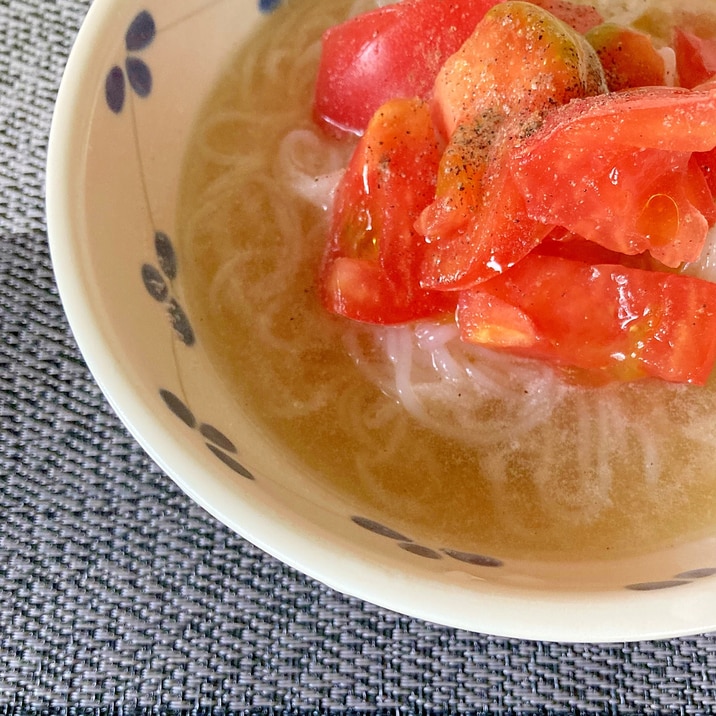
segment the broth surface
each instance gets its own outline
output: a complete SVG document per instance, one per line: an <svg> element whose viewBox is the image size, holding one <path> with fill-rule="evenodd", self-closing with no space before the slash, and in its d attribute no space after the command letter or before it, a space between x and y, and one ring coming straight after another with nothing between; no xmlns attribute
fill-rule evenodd
<svg viewBox="0 0 716 716"><path fill-rule="evenodd" d="M384 354L386 344L410 352L410 330L379 334L327 314L317 301L315 279L323 248L328 214L321 204L336 174L347 161L351 147L322 136L311 121L312 80L317 65L321 30L345 18L352 4L342 0L331 2L288 2L274 13L221 77L198 123L187 157L178 221L183 287L195 330L236 401L319 480L350 500L354 512L437 546L507 557L555 559L619 556L669 544L710 529L716 520L716 384L696 388L649 382L597 388L576 388L549 368L502 356L484 355L491 391L464 392L427 376L418 389L425 420L409 415L390 387L397 371ZM616 18L642 16L645 4L610 6ZM659 14L652 11L639 22L652 25Z"/></svg>

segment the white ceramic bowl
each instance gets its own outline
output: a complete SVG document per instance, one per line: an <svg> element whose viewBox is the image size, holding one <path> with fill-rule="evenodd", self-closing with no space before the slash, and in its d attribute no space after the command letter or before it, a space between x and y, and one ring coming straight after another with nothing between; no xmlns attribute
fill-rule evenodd
<svg viewBox="0 0 716 716"><path fill-rule="evenodd" d="M183 305L172 247L179 176L192 122L224 65L271 4L254 0L94 0L71 54L59 95L50 141L47 186L47 210L52 255L62 300L83 355L106 396L130 431L166 473L211 514L269 553L335 589L412 616L473 631L526 638L585 642L661 638L716 629L716 535L669 550L621 560L568 563L517 561L451 552L450 545L426 543L417 530L407 536L358 513L332 491L319 487L269 442L224 391L191 329L191 307Z"/></svg>

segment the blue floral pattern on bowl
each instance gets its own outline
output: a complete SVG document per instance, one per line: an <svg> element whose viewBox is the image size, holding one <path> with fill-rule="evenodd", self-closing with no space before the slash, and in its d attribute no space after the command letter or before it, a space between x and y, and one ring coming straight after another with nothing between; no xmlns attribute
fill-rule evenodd
<svg viewBox="0 0 716 716"><path fill-rule="evenodd" d="M127 102L127 87L143 100L151 95L153 84L153 75L148 63L137 55L147 49L155 40L159 32L153 15L147 10L142 10L130 21L124 36L124 46L126 53L123 67L118 64L111 67L106 75L104 87L106 105L112 114L121 115L126 109L130 114L134 112L133 104ZM169 321L178 340L187 348L193 347L197 338L190 321L174 292L173 285L179 270L177 254L172 241L168 234L154 226L154 260L145 262L141 265L140 272L142 283L146 291L156 302L165 306ZM254 476L236 459L237 449L232 441L220 430L212 424L198 420L195 416L186 399L165 388L159 388L159 394L166 407L191 429L196 429L202 436L209 451L225 465L246 479L253 480ZM280 0L267 1L259 0L260 12L270 12L280 5ZM135 139L134 144L138 153L140 144ZM133 126L135 133L137 125L135 120Z"/></svg>
<svg viewBox="0 0 716 716"><path fill-rule="evenodd" d="M151 13L145 10L134 17L125 34L125 46L127 53L124 64L124 68L118 65L113 66L107 74L105 82L105 96L107 104L111 111L118 114L122 111L125 105L127 83L139 97L146 98L152 91L152 73L145 61L136 55L145 49L154 41L156 34L156 27L154 19Z"/></svg>

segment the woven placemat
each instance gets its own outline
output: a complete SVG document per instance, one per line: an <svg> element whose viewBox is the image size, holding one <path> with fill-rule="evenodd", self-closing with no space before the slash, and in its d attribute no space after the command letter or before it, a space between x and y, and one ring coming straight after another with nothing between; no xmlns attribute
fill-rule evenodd
<svg viewBox="0 0 716 716"><path fill-rule="evenodd" d="M427 624L338 594L276 561L228 530L196 506L149 460L112 413L88 373L68 329L55 288L47 246L43 201L44 164L53 103L67 54L89 4L81 0L0 0L0 713L47 713L225 712L280 713L631 713L635 712L706 713L716 706L716 638L704 636L651 643L605 645L562 645L485 637Z"/></svg>

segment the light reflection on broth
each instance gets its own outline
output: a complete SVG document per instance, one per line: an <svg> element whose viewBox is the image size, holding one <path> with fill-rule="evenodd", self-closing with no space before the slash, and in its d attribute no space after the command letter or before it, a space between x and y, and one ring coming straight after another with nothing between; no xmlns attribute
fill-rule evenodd
<svg viewBox="0 0 716 716"><path fill-rule="evenodd" d="M314 280L322 249L327 216L322 206L351 148L321 136L310 120L312 85L322 29L346 16L350 2L294 3L277 11L224 74L199 122L187 158L179 216L184 289L197 333L236 400L321 480L354 502L354 511L437 546L500 556L544 557L616 556L667 543L710 528L716 496L716 386L703 389L647 383L589 389L571 387L546 366L460 347L447 325L371 330L330 316L317 304ZM437 361L451 380L439 379L432 366ZM411 414L395 398L399 389Z"/></svg>

